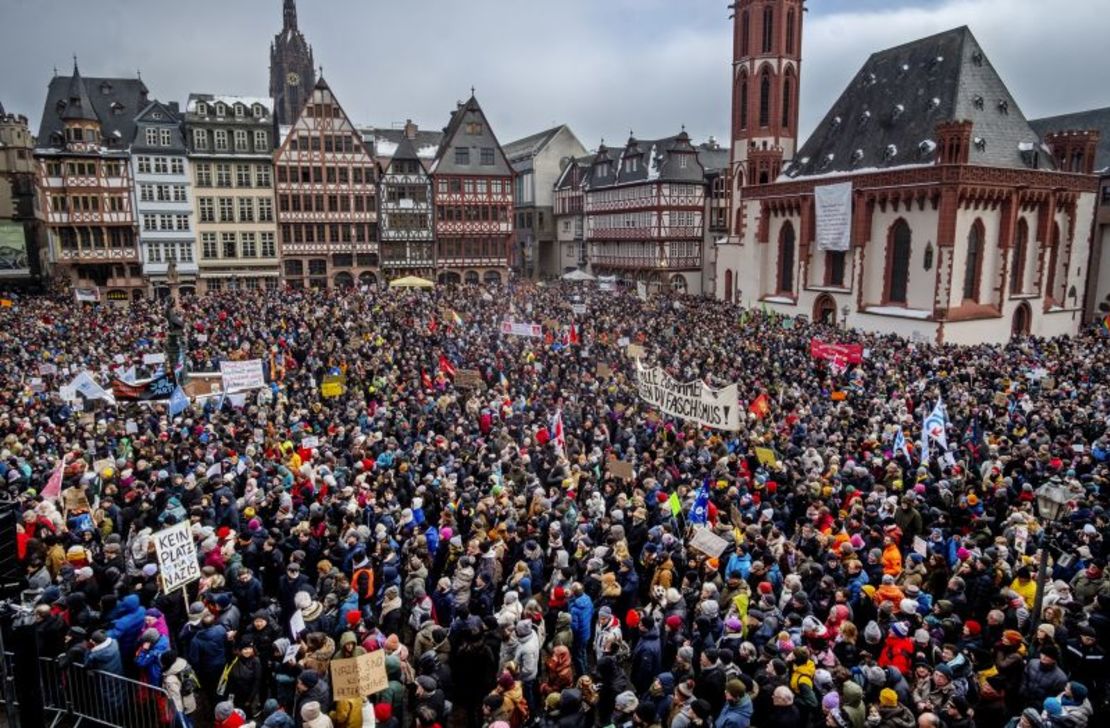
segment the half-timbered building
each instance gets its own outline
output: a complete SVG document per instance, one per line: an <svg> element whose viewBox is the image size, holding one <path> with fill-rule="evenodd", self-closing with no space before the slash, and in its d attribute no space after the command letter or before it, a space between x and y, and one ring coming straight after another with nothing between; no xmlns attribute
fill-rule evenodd
<svg viewBox="0 0 1110 728"><path fill-rule="evenodd" d="M383 172L380 185L380 221L379 228L382 274L388 280L411 275L435 280L435 243L431 180L412 140L406 133L391 151L388 163Z"/></svg>
<svg viewBox="0 0 1110 728"><path fill-rule="evenodd" d="M737 0L735 24L732 235L718 248L717 295L783 313L931 341L969 343L1006 341L1012 334L1058 335L1075 333L1081 322L1097 177L1091 175L1098 132L1060 130L1042 140L1029 123L970 30L962 27L873 54L807 140L794 154L802 13L799 0Z"/></svg>
<svg viewBox="0 0 1110 728"><path fill-rule="evenodd" d="M435 217L437 280L449 283L506 282L512 260L513 210L513 171L476 98L472 95L467 102L458 105L447 127L431 168Z"/></svg>
<svg viewBox="0 0 1110 728"><path fill-rule="evenodd" d="M326 81L321 77L295 121L286 131L274 158L278 207L278 224L284 281L292 287L329 288L376 284L380 275L377 222L377 194L378 168L370 151L342 108Z"/></svg>
<svg viewBox="0 0 1110 728"><path fill-rule="evenodd" d="M37 212L48 236L45 264L49 273L79 287L97 287L108 300L124 301L143 298L146 285L143 280L132 205L132 184L128 147L132 139L136 114L148 104L146 87L140 79L83 78L75 62L71 77L55 76L50 82L34 156L37 161Z"/></svg>

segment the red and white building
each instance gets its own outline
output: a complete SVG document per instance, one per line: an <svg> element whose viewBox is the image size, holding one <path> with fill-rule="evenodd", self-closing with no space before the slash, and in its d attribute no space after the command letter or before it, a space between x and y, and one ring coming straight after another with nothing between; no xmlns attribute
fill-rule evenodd
<svg viewBox="0 0 1110 728"><path fill-rule="evenodd" d="M377 284L380 274L379 264L377 183L378 167L371 152L322 77L292 125L284 130L280 146L274 155L279 241L284 282L292 287L330 288Z"/></svg>
<svg viewBox="0 0 1110 728"><path fill-rule="evenodd" d="M446 283L507 283L512 257L513 222L513 171L474 95L468 101L459 105L453 114L430 168L435 211L436 259L437 280Z"/></svg>
<svg viewBox="0 0 1110 728"><path fill-rule="evenodd" d="M929 341L962 343L1001 342L1020 334L1051 336L1076 333L1081 323L1098 178L1092 174L1098 132L1060 129L1042 139L1027 120L969 29L959 28L873 54L803 146L797 147L797 107L804 0L736 0L735 11L732 143L731 231L725 243L717 247L716 295L783 313Z"/></svg>

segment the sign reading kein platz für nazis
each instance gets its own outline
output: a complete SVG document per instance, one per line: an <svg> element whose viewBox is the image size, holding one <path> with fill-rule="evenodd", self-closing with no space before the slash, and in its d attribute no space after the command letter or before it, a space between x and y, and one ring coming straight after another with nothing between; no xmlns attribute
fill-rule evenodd
<svg viewBox="0 0 1110 728"><path fill-rule="evenodd" d="M189 523L183 522L157 532L153 535L162 581L163 593L167 594L199 578L201 573L196 550Z"/></svg>

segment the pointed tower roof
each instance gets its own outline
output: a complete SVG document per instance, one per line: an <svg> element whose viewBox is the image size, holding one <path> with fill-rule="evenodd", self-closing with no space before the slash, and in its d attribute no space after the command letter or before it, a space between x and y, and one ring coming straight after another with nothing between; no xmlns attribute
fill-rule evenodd
<svg viewBox="0 0 1110 728"><path fill-rule="evenodd" d="M295 0L283 0L283 30L297 30L297 12Z"/></svg>
<svg viewBox="0 0 1110 728"><path fill-rule="evenodd" d="M86 89L84 81L80 74L77 63L75 58L73 73L68 85L65 109L62 114L62 120L67 121L80 120L99 121Z"/></svg>
<svg viewBox="0 0 1110 728"><path fill-rule="evenodd" d="M403 160L420 160L415 147L407 136L402 135L400 142L397 145L397 147L392 156L392 160L402 159Z"/></svg>

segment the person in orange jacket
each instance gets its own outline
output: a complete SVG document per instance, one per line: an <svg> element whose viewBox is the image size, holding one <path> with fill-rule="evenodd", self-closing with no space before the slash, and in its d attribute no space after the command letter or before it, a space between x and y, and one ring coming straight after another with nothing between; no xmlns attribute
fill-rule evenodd
<svg viewBox="0 0 1110 728"><path fill-rule="evenodd" d="M894 582L894 576L888 574L884 574L881 585L875 592L873 599L876 605L881 607L883 603L888 601L893 603L897 607L904 598L904 593Z"/></svg>
<svg viewBox="0 0 1110 728"><path fill-rule="evenodd" d="M902 572L903 567L902 556L899 548L894 539L889 535L884 537L884 546L882 554L882 563L884 575L888 575L896 577Z"/></svg>

